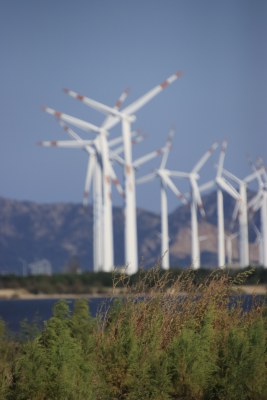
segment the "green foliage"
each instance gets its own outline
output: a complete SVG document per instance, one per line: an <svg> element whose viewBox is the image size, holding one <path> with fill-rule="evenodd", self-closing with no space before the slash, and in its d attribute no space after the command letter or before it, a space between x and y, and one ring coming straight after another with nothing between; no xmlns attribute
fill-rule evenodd
<svg viewBox="0 0 267 400"><path fill-rule="evenodd" d="M248 324L246 321L241 324L232 326L225 332L221 332L220 339L218 342L218 350L219 356L218 365L219 369L216 378L216 383L214 386L214 391L218 399L240 400L253 399L261 399L263 400L267 398L266 363L266 332L264 329L264 324L262 318L257 318Z"/></svg>
<svg viewBox="0 0 267 400"><path fill-rule="evenodd" d="M41 335L31 342L27 342L23 348L23 355L16 361L15 380L15 384L13 390L14 398L23 400L30 399L52 399L59 400L93 399L91 380L92 378L91 366L87 358L85 359L81 345L79 340L73 337L71 330L71 320L68 306L66 302L60 301L55 305L51 319L47 322Z"/></svg>
<svg viewBox="0 0 267 400"><path fill-rule="evenodd" d="M14 353L17 349L18 345L11 340L7 338L7 334L6 327L3 321L0 319L0 400L6 399L13 381L12 372L12 364Z"/></svg>
<svg viewBox="0 0 267 400"><path fill-rule="evenodd" d="M188 326L183 327L179 335L174 338L170 345L168 350L170 362L169 366L172 385L172 394L174 398L184 398L188 399L203 398L204 394L212 383L213 377L217 369L216 363L217 359L215 344L215 331L212 326L213 320L212 312L208 312L205 316L200 327L196 326L195 321L188 321Z"/></svg>
<svg viewBox="0 0 267 400"><path fill-rule="evenodd" d="M237 297L233 307L229 307L229 297L232 293L233 282L242 282L250 275L246 272L234 277L219 270L198 280L194 271L188 271L176 276L171 272L166 274L156 269L135 277L135 284L125 276L115 276L114 287L121 286L126 296L105 303L96 318L91 317L86 298L77 300L72 313L66 301L59 301L54 307L52 316L39 331L23 323L23 342L17 342L6 334L5 326L0 320L0 399L15 400L145 400L267 400L267 356L266 339L267 327L266 308L255 300L251 309L244 312L241 297Z"/></svg>

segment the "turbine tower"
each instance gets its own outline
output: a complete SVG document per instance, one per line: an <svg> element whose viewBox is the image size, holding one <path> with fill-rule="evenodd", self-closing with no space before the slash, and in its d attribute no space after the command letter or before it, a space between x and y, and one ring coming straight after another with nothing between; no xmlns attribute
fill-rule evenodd
<svg viewBox="0 0 267 400"><path fill-rule="evenodd" d="M167 270L170 268L169 243L168 213L167 196L167 188L169 188L177 197L180 200L185 204L188 204L186 199L172 181L169 176L170 172L165 168L172 143L172 138L175 131L171 130L167 141L165 154L164 152L159 168L152 173L138 179L137 182L138 184L145 183L154 179L157 178L160 180L160 187L161 209L161 261L163 270Z"/></svg>
<svg viewBox="0 0 267 400"><path fill-rule="evenodd" d="M253 222L252 226L256 236L255 242L253 243L257 244L258 248L258 261L260 266L263 266L264 263L263 258L264 251L263 244L262 235L260 231L254 223Z"/></svg>
<svg viewBox="0 0 267 400"><path fill-rule="evenodd" d="M225 242L224 215L224 211L223 192L227 193L234 198L238 198L238 193L233 186L226 182L222 175L225 156L226 151L227 147L227 141L223 141L219 158L215 180L210 181L204 184L200 188L201 192L205 190L211 189L215 185L217 188L217 232L218 254L218 265L221 269L225 267Z"/></svg>
<svg viewBox="0 0 267 400"><path fill-rule="evenodd" d="M200 253L198 231L198 224L197 213L198 207L203 218L205 213L202 201L201 199L200 190L198 186L197 181L199 178L199 172L204 165L208 160L219 144L215 141L210 148L200 159L196 164L190 173L186 173L178 171L171 171L171 176L175 177L184 178L188 178L191 190L191 203L190 207L191 211L191 233L192 269L200 269Z"/></svg>
<svg viewBox="0 0 267 400"><path fill-rule="evenodd" d="M170 150L172 142L173 132L172 130L169 135L165 145L162 147L143 156L139 158L133 162L133 171L134 183L136 186L135 174L135 170L139 168L140 168L140 166L149 161L157 156L163 155L163 159Z"/></svg>
<svg viewBox="0 0 267 400"><path fill-rule="evenodd" d="M257 180L258 178L259 188L258 192L253 199L249 202L248 207L251 207L254 212L260 210L261 228L261 232L256 232L258 241L260 237L260 244L259 242L260 250L260 260L265 269L267 266L267 175L266 171L264 167L263 167L255 171L258 171ZM257 229L255 225L255 229ZM263 174L263 179L262 177Z"/></svg>
<svg viewBox="0 0 267 400"><path fill-rule="evenodd" d="M233 240L239 235L238 232L237 233L227 234L225 234L225 242L226 246L227 262L228 266L232 266L233 260L232 261L233 249Z"/></svg>
<svg viewBox="0 0 267 400"><path fill-rule="evenodd" d="M233 216L234 219L238 212L239 220L239 230L240 262L240 266L245 267L249 265L249 250L248 227L248 214L247 209L248 211L247 196L247 184L254 180L258 174L258 170L252 173L242 180L240 179L230 172L224 169L223 174L234 182L239 185L239 189L238 198L236 195L235 198L237 201Z"/></svg>

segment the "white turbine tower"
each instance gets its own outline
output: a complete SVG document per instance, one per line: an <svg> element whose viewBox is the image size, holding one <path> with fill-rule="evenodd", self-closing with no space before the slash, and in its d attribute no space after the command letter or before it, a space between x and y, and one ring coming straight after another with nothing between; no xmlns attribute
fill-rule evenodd
<svg viewBox="0 0 267 400"><path fill-rule="evenodd" d="M188 178L191 190L191 246L192 255L191 253L192 261L192 269L200 269L200 253L198 231L198 225L197 212L199 208L201 214L204 218L205 213L202 201L201 199L200 190L198 186L197 181L199 178L199 172L204 165L218 146L218 142L214 142L210 148L200 159L194 167L190 173L186 173L178 171L171 171L171 176L175 177Z"/></svg>
<svg viewBox="0 0 267 400"><path fill-rule="evenodd" d="M258 261L260 266L262 266L264 261L263 254L264 256L263 240L262 235L260 231L254 223L253 222L252 226L256 236L255 242L253 243L256 243L258 247Z"/></svg>
<svg viewBox="0 0 267 400"><path fill-rule="evenodd" d="M230 179L238 185L239 189L238 197L235 196L235 200L237 200L236 206L234 212L234 217L238 212L239 220L239 228L240 264L241 267L245 267L249 265L249 250L248 227L248 215L247 192L247 185L252 181L257 178L258 172L257 170L242 180L240 179L230 172L224 169L223 171L224 175Z"/></svg>
<svg viewBox="0 0 267 400"><path fill-rule="evenodd" d="M256 233L258 240L260 236L261 242L260 249L261 247L260 257L262 264L267 269L267 176L266 171L264 167L260 168L262 169L255 170L259 173L257 177L259 184L259 188L258 192L253 199L249 202L248 207L252 207L253 212L260 210L261 228L260 234ZM260 176L263 175L263 179L262 176Z"/></svg>
<svg viewBox="0 0 267 400"><path fill-rule="evenodd" d="M125 239L126 259L127 273L132 274L136 273L138 269L137 233L136 212L136 200L134 176L132 159L131 136L131 123L136 120L134 113L140 109L158 94L181 76L181 72L178 71L163 82L120 111L96 101L80 95L78 93L71 91L67 91L68 94L80 100L91 107L110 116L103 128L106 132L114 127L118 123L121 121L122 125L124 147L125 169L124 167L125 190ZM69 122L79 127L83 126L86 130L86 123L79 119L62 114L58 116L65 119Z"/></svg>
<svg viewBox="0 0 267 400"><path fill-rule="evenodd" d="M215 180L210 181L200 187L201 192L205 190L211 189L215 185L217 189L217 232L218 254L218 265L221 269L225 267L225 241L224 234L225 236L224 221L224 211L223 192L227 193L234 198L238 198L238 193L233 186L226 182L222 175L226 149L227 147L227 141L223 141L219 158Z"/></svg>
<svg viewBox="0 0 267 400"><path fill-rule="evenodd" d="M226 247L227 261L228 266L232 266L233 260L232 261L233 247L233 240L240 234L236 233L231 233L233 234L225 234L225 243Z"/></svg>
<svg viewBox="0 0 267 400"><path fill-rule="evenodd" d="M139 184L147 182L157 178L160 180L160 187L161 209L161 256L162 268L167 271L170 267L169 257L169 239L168 216L167 193L166 191L168 187L184 204L188 204L185 198L180 191L179 191L170 178L170 172L165 168L172 143L172 138L174 133L175 132L171 131L168 138L166 146L166 150L162 158L159 168L152 173L138 179L137 182Z"/></svg>
<svg viewBox="0 0 267 400"><path fill-rule="evenodd" d="M219 159L217 172L216 176L215 181L217 185L217 213L218 235L218 266L223 269L225 265L225 254L224 231L224 217L223 194L223 187L225 184L224 180L222 183L222 174L223 166L227 144L225 140L222 145L221 151Z"/></svg>

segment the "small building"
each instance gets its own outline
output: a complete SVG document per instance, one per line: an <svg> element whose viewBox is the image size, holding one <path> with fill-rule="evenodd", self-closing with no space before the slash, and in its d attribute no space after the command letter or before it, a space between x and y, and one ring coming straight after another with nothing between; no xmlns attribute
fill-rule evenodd
<svg viewBox="0 0 267 400"><path fill-rule="evenodd" d="M51 276L52 274L52 266L49 260L45 259L41 259L28 264L28 274L31 275L46 275Z"/></svg>

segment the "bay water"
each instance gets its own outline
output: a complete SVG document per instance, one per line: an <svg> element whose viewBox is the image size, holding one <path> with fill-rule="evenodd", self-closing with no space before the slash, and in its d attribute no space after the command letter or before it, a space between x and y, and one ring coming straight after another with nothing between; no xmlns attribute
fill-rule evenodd
<svg viewBox="0 0 267 400"><path fill-rule="evenodd" d="M13 332L18 332L20 328L21 321L26 321L30 323L36 321L42 324L45 321L49 319L52 315L52 311L54 304L61 299L52 298L54 299L20 299L0 300L0 317L6 324L8 329ZM108 304L110 300L106 298L89 298L88 301L90 312L92 316L96 316L99 309L103 304ZM71 311L74 305L75 299L65 299L68 303Z"/></svg>

